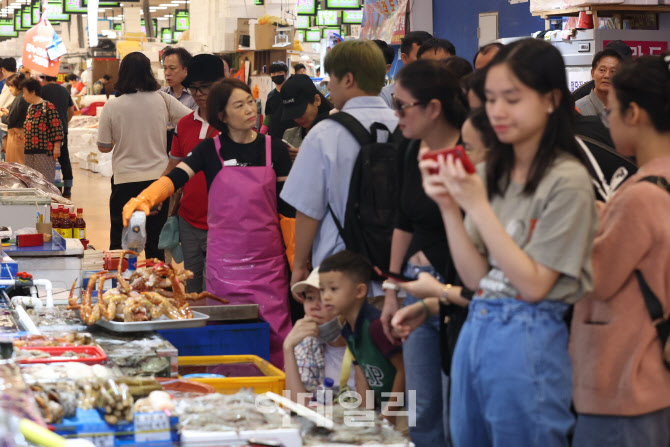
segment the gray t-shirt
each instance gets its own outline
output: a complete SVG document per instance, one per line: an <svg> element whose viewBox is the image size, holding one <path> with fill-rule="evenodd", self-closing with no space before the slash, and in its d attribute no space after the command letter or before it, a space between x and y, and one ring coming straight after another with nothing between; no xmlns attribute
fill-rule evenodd
<svg viewBox="0 0 670 447"><path fill-rule="evenodd" d="M567 154L560 154L532 195L523 194L523 185L511 182L503 197L496 195L491 202L491 206L507 232L530 258L548 268L560 272L560 277L544 299L569 303L575 303L586 293L592 290L592 276L591 253L593 239L597 228L597 218L593 188L586 168L573 157ZM465 223L466 229L477 249L488 258L491 269L479 283L478 298L520 298L520 295L497 265L496 261L489 255L479 232L472 221L466 216ZM476 169L485 182L485 167L483 162Z"/></svg>

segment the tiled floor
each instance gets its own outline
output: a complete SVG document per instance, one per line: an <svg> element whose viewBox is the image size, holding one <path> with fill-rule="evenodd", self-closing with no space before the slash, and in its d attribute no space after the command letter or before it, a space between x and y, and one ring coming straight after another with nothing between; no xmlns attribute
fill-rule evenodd
<svg viewBox="0 0 670 447"><path fill-rule="evenodd" d="M94 247L99 250L107 250L109 247L109 232L110 228L109 207L109 198L111 191L111 179L87 170L81 169L79 163L73 164L73 181L72 200L78 208L83 208L84 216L87 226L87 238Z"/></svg>

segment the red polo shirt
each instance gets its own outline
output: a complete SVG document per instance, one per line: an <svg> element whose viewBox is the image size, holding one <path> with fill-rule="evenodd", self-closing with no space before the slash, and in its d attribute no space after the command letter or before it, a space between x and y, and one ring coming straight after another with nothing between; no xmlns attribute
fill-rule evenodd
<svg viewBox="0 0 670 447"><path fill-rule="evenodd" d="M197 109L192 113L185 116L179 121L173 138L170 156L175 159L184 159L203 139L219 136L219 131L210 126L199 114L199 110ZM207 230L208 194L205 176L203 172L199 172L186 183L183 190L183 194L180 204L179 215L196 228Z"/></svg>

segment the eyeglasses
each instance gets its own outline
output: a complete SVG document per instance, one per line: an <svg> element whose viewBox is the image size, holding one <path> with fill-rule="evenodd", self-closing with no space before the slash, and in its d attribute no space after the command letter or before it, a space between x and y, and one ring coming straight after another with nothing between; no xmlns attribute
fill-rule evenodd
<svg viewBox="0 0 670 447"><path fill-rule="evenodd" d="M603 108L603 109L600 113L600 117L602 122L605 127L609 128L610 124L610 118L611 110L607 108Z"/></svg>
<svg viewBox="0 0 670 447"><path fill-rule="evenodd" d="M202 94L203 95L208 95L209 92L211 88L212 84L206 84L198 87L194 86L189 87L188 90L189 92L192 96L198 93Z"/></svg>
<svg viewBox="0 0 670 447"><path fill-rule="evenodd" d="M404 103L399 100L392 93L392 102L393 108L399 113L400 117L404 117L406 109L420 105L425 105L425 103L418 101L410 103Z"/></svg>

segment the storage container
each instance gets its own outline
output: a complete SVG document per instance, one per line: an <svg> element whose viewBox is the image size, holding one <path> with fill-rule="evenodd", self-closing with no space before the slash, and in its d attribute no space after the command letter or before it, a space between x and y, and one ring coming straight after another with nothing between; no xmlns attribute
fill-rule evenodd
<svg viewBox="0 0 670 447"><path fill-rule="evenodd" d="M250 364L256 367L264 375L260 376L216 378L188 378L190 380L210 385L219 393L226 394L233 394L244 388L252 388L257 395L269 391L281 395L285 387L285 374L267 361L255 355L227 355L225 356L210 356L178 357L180 375L203 372L207 373L212 371L212 366L223 365L242 364L246 366ZM199 366L204 368L195 368Z"/></svg>

